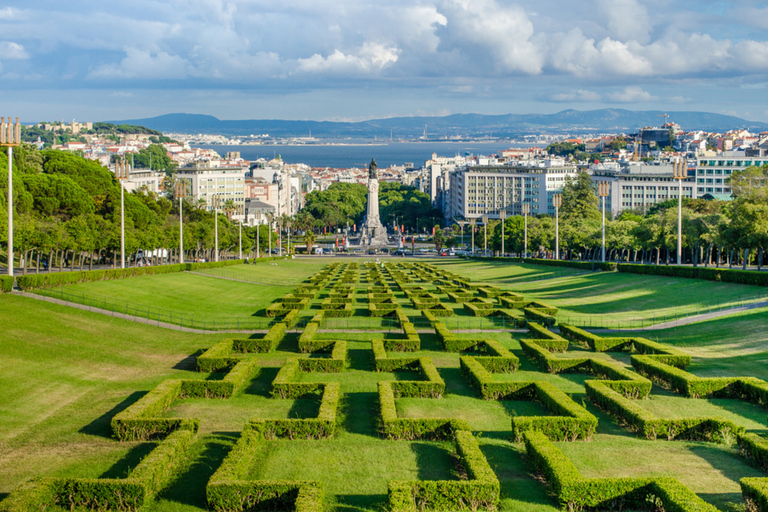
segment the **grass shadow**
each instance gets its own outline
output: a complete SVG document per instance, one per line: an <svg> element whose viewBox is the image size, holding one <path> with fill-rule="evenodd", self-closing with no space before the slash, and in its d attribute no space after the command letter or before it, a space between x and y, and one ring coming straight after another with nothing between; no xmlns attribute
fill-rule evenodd
<svg viewBox="0 0 768 512"><path fill-rule="evenodd" d="M522 452L516 449L509 443L495 442L491 444L481 444L481 450L500 482L501 500L513 499L533 505L544 506L556 506L556 501L549 494L546 486L538 482L531 472ZM525 510L524 506L518 509Z"/></svg>
<svg viewBox="0 0 768 512"><path fill-rule="evenodd" d="M298 353L299 351L298 341L301 334L295 333L287 333L283 338L279 344L276 350L283 352L289 352Z"/></svg>
<svg viewBox="0 0 768 512"><path fill-rule="evenodd" d="M130 394L130 395L107 412L81 428L79 432L85 434L108 438L112 438L111 420L116 415L134 404L148 392L144 391L137 391Z"/></svg>
<svg viewBox="0 0 768 512"><path fill-rule="evenodd" d="M335 495L336 500L332 509L336 512L358 512L362 511L373 512L381 512L388 509L387 504L388 500L387 495L381 494L371 494L367 495Z"/></svg>
<svg viewBox="0 0 768 512"><path fill-rule="evenodd" d="M207 509L206 486L212 475L219 467L236 440L238 434L227 432L215 432L199 440L191 449L187 465L177 471L178 477L172 482L170 486L163 490L158 497L158 501L169 501L191 506L199 507L203 509Z"/></svg>
<svg viewBox="0 0 768 512"><path fill-rule="evenodd" d="M369 349L349 349L348 354L349 368L354 370L369 371L373 371L373 352Z"/></svg>
<svg viewBox="0 0 768 512"><path fill-rule="evenodd" d="M99 478L106 479L106 478L115 479L119 479L126 478L141 461L144 458L153 450L157 447L157 443L142 443L130 449L128 453L100 476Z"/></svg>
<svg viewBox="0 0 768 512"><path fill-rule="evenodd" d="M458 480L459 478L456 468L458 463L453 453L444 447L433 443L417 442L411 443L411 450L415 453L418 470L418 480Z"/></svg>
<svg viewBox="0 0 768 512"><path fill-rule="evenodd" d="M345 393L342 404L343 418L341 425L344 430L349 433L378 437L379 430L378 425L377 394L372 392Z"/></svg>
<svg viewBox="0 0 768 512"><path fill-rule="evenodd" d="M438 371L445 382L446 386L446 393L449 394L481 399L481 398L469 384L461 372L460 368L439 368Z"/></svg>
<svg viewBox="0 0 768 512"><path fill-rule="evenodd" d="M171 369L178 370L193 371L197 371L197 359L205 350L200 349L176 363Z"/></svg>
<svg viewBox="0 0 768 512"><path fill-rule="evenodd" d="M243 391L244 394L266 397L271 397L270 393L272 386L272 382L277 375L279 368L275 367L262 367L259 373L249 384Z"/></svg>

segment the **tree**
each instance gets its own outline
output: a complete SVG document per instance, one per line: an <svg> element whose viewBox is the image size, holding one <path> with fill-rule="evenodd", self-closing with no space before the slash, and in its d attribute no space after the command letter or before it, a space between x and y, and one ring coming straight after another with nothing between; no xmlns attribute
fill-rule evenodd
<svg viewBox="0 0 768 512"><path fill-rule="evenodd" d="M581 171L576 174L576 177L568 176L565 179L565 183L562 194L562 205L560 209L560 215L563 220L576 219L601 219L601 213L598 207L599 203L598 199L594 191L592 178L585 171Z"/></svg>
<svg viewBox="0 0 768 512"><path fill-rule="evenodd" d="M445 241L445 237L442 229L439 224L435 224L433 228L435 234L434 235L433 240L435 244L436 251L439 253L442 249L443 245Z"/></svg>
<svg viewBox="0 0 768 512"><path fill-rule="evenodd" d="M312 253L312 249L315 243L316 239L315 234L310 230L305 233L304 238L306 245L307 250L307 254L311 254Z"/></svg>

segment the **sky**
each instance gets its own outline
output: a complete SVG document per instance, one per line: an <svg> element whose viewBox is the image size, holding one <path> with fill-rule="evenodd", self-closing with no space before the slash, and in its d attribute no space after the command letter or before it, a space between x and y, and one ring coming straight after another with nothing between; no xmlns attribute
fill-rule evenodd
<svg viewBox="0 0 768 512"><path fill-rule="evenodd" d="M59 120L96 121L145 118L171 113L209 114L222 119L276 119L354 121L385 117L463 113L501 114L552 113L568 109L622 108L632 110L703 111L735 115L749 120L768 121L768 8L763 0L716 1L644 0L518 0L267 0L69 1L13 0L0 5L0 114L21 117L22 123Z"/></svg>

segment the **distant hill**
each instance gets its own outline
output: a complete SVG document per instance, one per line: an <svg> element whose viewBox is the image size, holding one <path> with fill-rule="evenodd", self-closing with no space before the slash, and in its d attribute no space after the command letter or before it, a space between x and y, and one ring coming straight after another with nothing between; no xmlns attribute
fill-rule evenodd
<svg viewBox="0 0 768 512"><path fill-rule="evenodd" d="M582 133L630 133L647 126L660 126L664 121L662 111L633 111L618 109L603 109L588 111L566 110L553 114L508 114L502 115L458 114L440 117L401 117L354 122L297 121L287 120L221 120L213 116L193 114L168 114L152 118L114 121L110 122L117 124L139 125L164 132L234 135L267 134L273 137L307 137L309 133L318 138L338 138L355 137L388 139L391 132L395 138L414 138L422 136L426 130L429 138L460 136L465 137L513 137L523 135L546 133L555 134ZM737 117L712 113L682 111L678 112L667 112L669 120L678 124L686 131L699 130L720 132L736 129L747 129L753 132L768 131L768 123L748 121Z"/></svg>

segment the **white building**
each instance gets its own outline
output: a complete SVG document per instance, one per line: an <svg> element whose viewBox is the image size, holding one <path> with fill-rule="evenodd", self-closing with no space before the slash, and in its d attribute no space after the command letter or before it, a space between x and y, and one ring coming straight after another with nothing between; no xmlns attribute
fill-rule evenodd
<svg viewBox="0 0 768 512"><path fill-rule="evenodd" d="M742 171L748 167L768 164L768 151L760 149L748 151L702 152L697 155L695 172L696 180L696 197L703 197L730 200L732 190L726 181L734 171Z"/></svg>
<svg viewBox="0 0 768 512"><path fill-rule="evenodd" d="M209 210L213 208L213 196L219 196L222 205L231 199L237 207L245 205L245 176L248 168L183 167L177 170L176 178L188 180L190 184L190 195L196 200L204 200Z"/></svg>
<svg viewBox="0 0 768 512"><path fill-rule="evenodd" d="M625 210L634 210L644 212L654 205L672 199L677 199L679 195L679 185L678 180L674 179L674 171L672 162L655 162L651 163L633 162L622 162L621 166L604 164L594 166L589 170L596 187L598 182L607 182L609 186L609 194L605 200L606 210L611 212L615 216ZM686 169L688 176L682 183L682 194L684 198L695 198L693 169Z"/></svg>
<svg viewBox="0 0 768 512"><path fill-rule="evenodd" d="M480 218L486 214L491 218L498 219L500 210L506 210L508 215L522 215L522 203L530 203L530 214L555 214L551 196L562 191L567 176L576 176L577 170L576 165L568 164L562 159L546 159L521 161L512 165L488 166L477 165L462 168L450 173L450 185L449 189L450 207L445 210L446 218Z"/></svg>

